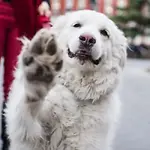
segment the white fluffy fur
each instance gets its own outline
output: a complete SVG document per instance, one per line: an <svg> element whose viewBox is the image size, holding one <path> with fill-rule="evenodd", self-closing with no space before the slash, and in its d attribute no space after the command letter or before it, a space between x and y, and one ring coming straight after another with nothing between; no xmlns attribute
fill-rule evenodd
<svg viewBox="0 0 150 150"><path fill-rule="evenodd" d="M57 20L52 29L56 36L59 48L63 49L63 59L64 63L62 71L58 75L56 79L55 84L49 91L46 97L38 102L28 103L25 98L26 93L30 93L32 96L33 87L24 80L24 71L20 61L22 58L21 53L19 57L18 67L15 72L15 79L12 85L6 112L6 116L8 125L8 132L11 143L10 150L110 150L117 120L120 113L120 102L118 98L117 89L120 78L120 76L126 60L126 45L127 47L126 39L121 31L116 26L113 22L104 15L93 11L84 10L71 13L61 17ZM69 58L66 50L67 50L68 45L72 52L75 52L78 46L78 36L84 33L92 34L95 37L97 41L93 50L93 60L102 57L102 60L98 66L88 62L83 65L81 65L77 59ZM107 29L110 35L109 39L103 36L98 31L103 28ZM84 26L82 28L78 29L73 28L72 25L77 22L81 22ZM27 41L23 44L26 46L33 41ZM38 84L42 91L45 88Z"/></svg>

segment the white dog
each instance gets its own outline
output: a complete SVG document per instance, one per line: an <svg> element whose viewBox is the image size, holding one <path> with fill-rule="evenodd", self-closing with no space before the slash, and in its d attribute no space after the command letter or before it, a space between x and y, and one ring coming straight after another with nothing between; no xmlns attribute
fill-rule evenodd
<svg viewBox="0 0 150 150"><path fill-rule="evenodd" d="M127 44L126 39L121 31L116 26L113 22L104 15L94 11L86 10L82 10L61 16L56 22L51 30L45 29L40 30L31 41L27 39L23 40L24 47L19 57L18 66L15 72L15 79L12 85L6 112L6 116L7 120L9 137L11 141L10 150L110 150L114 134L115 126L119 114L120 104L117 94L117 89L121 73L126 61L126 50Z"/></svg>

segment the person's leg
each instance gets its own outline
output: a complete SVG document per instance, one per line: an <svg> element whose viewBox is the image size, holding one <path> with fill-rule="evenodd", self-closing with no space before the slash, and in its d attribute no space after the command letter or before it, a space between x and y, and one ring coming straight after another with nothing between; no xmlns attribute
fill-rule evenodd
<svg viewBox="0 0 150 150"><path fill-rule="evenodd" d="M4 71L4 93L5 93L4 97L7 101L8 92L9 94L9 89L13 79L13 72L15 68L17 60L17 57L19 53L21 48L20 43L17 39L18 35L18 31L17 28L14 28L10 30L8 35L8 39L7 50L4 55L5 55L5 59L4 66L5 66Z"/></svg>
<svg viewBox="0 0 150 150"><path fill-rule="evenodd" d="M4 69L4 95L5 101L3 105L3 111L5 108L6 102L8 95L11 83L12 83L13 77L13 72L15 68L17 60L17 57L20 51L20 44L18 40L17 41L18 31L16 28L14 28L12 29L8 32L8 38L7 36L8 40L7 38L8 41L7 46L7 51L6 49L4 56L5 54ZM9 144L9 142L6 131L6 124L4 115L2 116L3 120L2 118L3 122L2 120L3 133L2 136L4 144L3 145L3 149L1 150L8 150Z"/></svg>
<svg viewBox="0 0 150 150"><path fill-rule="evenodd" d="M0 61L1 59L4 55L4 51L6 50L7 36L7 32L6 32L8 25L7 19L5 17L3 11L2 13L3 9L3 5L4 4L0 3ZM5 144L6 142L5 129L5 127L4 123L5 123L3 112L5 105L4 101L2 101L3 99L4 98L0 99L2 102L0 104L2 104L1 108L3 109L0 111L1 113L1 118L0 116L1 122L1 137L3 145L7 145L5 147L3 146L2 145L2 150L7 150L7 146L9 144ZM1 92L3 92L3 87L2 90Z"/></svg>
<svg viewBox="0 0 150 150"><path fill-rule="evenodd" d="M1 13L0 11L0 61L3 55L3 52L5 48L6 36L6 23L4 19L2 18Z"/></svg>
<svg viewBox="0 0 150 150"><path fill-rule="evenodd" d="M1 64L1 60L3 56L3 53L5 49L6 35L6 34L5 30L6 32L5 27L5 20L4 20L0 18L0 62ZM3 136L4 134L3 130L4 132L3 128L4 118L1 114L0 116L2 117L0 117L1 123L1 135L2 143L4 143L3 137L5 136ZM2 112L2 113L3 115L3 113L2 110L3 111L3 106L4 102L3 104L3 99L1 96L2 99L0 99L1 100L0 104L3 105L1 107L1 111L0 112ZM2 93L3 91L3 86L1 91ZM2 95L4 95L3 93Z"/></svg>
<svg viewBox="0 0 150 150"><path fill-rule="evenodd" d="M9 142L8 137L6 133L6 122L4 114L4 111L6 107L6 101L3 102L2 115L2 133L1 137L3 142L2 149L3 150L8 150L9 146Z"/></svg>
<svg viewBox="0 0 150 150"><path fill-rule="evenodd" d="M7 30L6 34L5 32L6 37L5 42L4 54L4 80L3 84L4 90L4 99L2 115L2 135L3 145L2 150L8 150L9 146L9 142L8 137L6 133L6 123L4 113L5 105L6 107L7 98L10 86L13 79L13 71L15 67L17 56L20 50L19 45L19 41L17 41L18 32L15 26L15 20L13 12L13 10L9 4L4 4L3 11L5 11L5 13L3 17L6 23L5 27Z"/></svg>

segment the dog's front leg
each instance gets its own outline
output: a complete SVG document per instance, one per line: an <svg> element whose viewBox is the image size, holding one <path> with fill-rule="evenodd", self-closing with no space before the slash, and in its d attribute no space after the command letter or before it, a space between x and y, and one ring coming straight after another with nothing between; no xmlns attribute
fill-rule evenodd
<svg viewBox="0 0 150 150"><path fill-rule="evenodd" d="M6 111L7 129L8 134L11 141L11 146L13 150L22 150L26 149L26 150L30 149L35 150L41 150L40 147L41 146L39 141L43 138L43 130L39 118L42 106L48 91L52 89L55 84L55 77L57 73L62 67L62 61L60 51L58 51L55 39L50 30L44 29L39 31L31 41L26 39L22 41L24 44L23 49L19 57L18 66L15 72L15 78L12 85L10 93ZM23 147L20 149L18 147Z"/></svg>
<svg viewBox="0 0 150 150"><path fill-rule="evenodd" d="M21 62L23 70L24 80L26 103L28 103L31 113L34 116L38 115L40 107L41 107L44 99L50 89L54 86L55 82L55 77L58 71L61 69L62 65L61 52L57 50L57 45L53 34L48 30L46 29L42 29L44 30L39 31L31 41L29 44L24 47L22 54Z"/></svg>
<svg viewBox="0 0 150 150"><path fill-rule="evenodd" d="M50 137L51 149L56 149L60 150L61 149L74 150L78 150L80 130L80 116L81 114L78 103L74 94L65 87L62 85L56 84L49 92L47 95L45 100L43 104L42 110L40 114L42 114L42 116L46 116L42 119L48 120L52 128L52 131Z"/></svg>

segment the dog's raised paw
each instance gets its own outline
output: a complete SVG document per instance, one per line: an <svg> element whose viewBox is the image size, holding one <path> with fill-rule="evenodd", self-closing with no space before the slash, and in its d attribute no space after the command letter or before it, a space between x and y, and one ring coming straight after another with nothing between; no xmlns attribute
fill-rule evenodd
<svg viewBox="0 0 150 150"><path fill-rule="evenodd" d="M60 71L62 67L63 63L62 56L62 52L58 49L55 37L50 31L46 29L43 29L37 33L33 38L30 43L27 49L23 52L23 56L22 59L25 75L26 79L30 82L41 82L47 84L51 83L53 80L58 71Z"/></svg>

